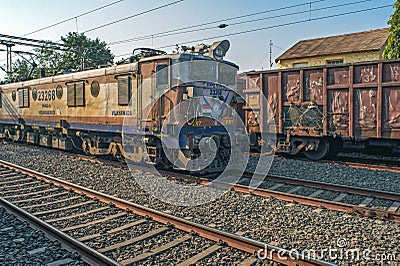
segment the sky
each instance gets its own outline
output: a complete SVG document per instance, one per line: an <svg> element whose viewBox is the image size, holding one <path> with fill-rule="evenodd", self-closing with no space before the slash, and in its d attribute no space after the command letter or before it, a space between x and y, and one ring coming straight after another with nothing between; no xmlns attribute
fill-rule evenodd
<svg viewBox="0 0 400 266"><path fill-rule="evenodd" d="M127 58L135 47L155 47L172 53L178 43L193 46L202 43L208 44L225 39L230 41L231 46L225 58L239 65L241 71L269 69L269 53L272 46L272 61L297 42L301 40L363 31L387 27L387 22L393 12L394 0L252 0L245 1L234 0L146 0L67 0L22 0L16 1L0 0L1 13L0 34L25 37L35 39L57 41L70 32L83 32L92 39L98 38L108 44L117 61L123 57ZM152 35L148 39L120 44L111 44L114 42ZM5 65L6 59L5 47L0 44L0 65ZM30 51L32 47L14 46L13 50ZM33 33L43 28L67 20L67 22ZM109 4L109 6L88 14L83 14ZM178 32L179 28L186 28L185 33L171 35ZM154 35L167 31L166 36L158 37ZM4 78L4 72L0 69L0 78ZM228 24L226 28L218 28L222 24ZM14 60L18 59L18 55L13 55ZM131 16L135 17L122 20ZM272 68L277 67L275 63ZM121 22L111 23L120 20Z"/></svg>

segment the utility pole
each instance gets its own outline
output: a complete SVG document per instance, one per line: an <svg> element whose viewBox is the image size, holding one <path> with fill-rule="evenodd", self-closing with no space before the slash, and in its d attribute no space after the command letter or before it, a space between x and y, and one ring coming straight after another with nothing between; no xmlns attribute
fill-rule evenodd
<svg viewBox="0 0 400 266"><path fill-rule="evenodd" d="M269 57L270 55L269 60L269 64L270 64L269 68L271 69L273 64L272 59L272 44L273 46L272 40L270 40L269 47Z"/></svg>
<svg viewBox="0 0 400 266"><path fill-rule="evenodd" d="M7 59L7 63L6 66L7 64L6 70L7 68L7 75L11 75L12 71L12 60L11 47L15 45L13 44L7 43L5 44L6 46Z"/></svg>

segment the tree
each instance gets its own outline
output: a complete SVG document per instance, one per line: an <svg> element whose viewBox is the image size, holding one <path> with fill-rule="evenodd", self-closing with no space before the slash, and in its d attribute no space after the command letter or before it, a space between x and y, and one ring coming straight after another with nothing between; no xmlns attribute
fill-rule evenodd
<svg viewBox="0 0 400 266"><path fill-rule="evenodd" d="M400 0L395 0L397 1L393 4L395 9L388 22L389 26L390 26L389 31L388 41L387 45L384 50L383 54L383 58L386 59L393 59L400 58Z"/></svg>
<svg viewBox="0 0 400 266"><path fill-rule="evenodd" d="M68 33L65 37L61 37L62 44L66 47L66 50L56 50L51 48L51 46L45 45L41 48L34 49L36 56L34 60L37 66L33 71L30 77L28 75L32 68L31 64L23 60L17 59L13 64L13 73L11 77L7 77L6 80L23 80L29 78L40 78L43 74L46 76L52 76L64 72L72 72L90 68L112 64L114 59L114 56L106 43L98 38L92 40L82 33L75 33Z"/></svg>
<svg viewBox="0 0 400 266"><path fill-rule="evenodd" d="M111 52L109 48L106 47L106 43L98 38L94 40L90 40L84 33L79 34L75 32L69 34L65 37L61 37L61 39L66 47L67 46L70 50L64 53L63 52L62 65L63 69L74 70L91 68L112 63L114 58L114 56Z"/></svg>

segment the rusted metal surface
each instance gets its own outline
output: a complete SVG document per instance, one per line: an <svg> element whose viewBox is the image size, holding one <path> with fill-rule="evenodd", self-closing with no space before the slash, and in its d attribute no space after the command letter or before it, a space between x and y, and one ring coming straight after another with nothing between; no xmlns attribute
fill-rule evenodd
<svg viewBox="0 0 400 266"><path fill-rule="evenodd" d="M288 73L283 73L282 77L283 93L283 98L284 102L291 102L295 103L300 102L300 74L297 72L290 72Z"/></svg>
<svg viewBox="0 0 400 266"><path fill-rule="evenodd" d="M263 91L264 94L267 99L268 105L272 112L268 118L268 124L275 123L278 121L278 116L279 112L278 108L279 104L279 100L278 81L278 76L277 74L273 74L271 75L263 75L263 82L264 86Z"/></svg>
<svg viewBox="0 0 400 266"><path fill-rule="evenodd" d="M345 136L380 139L400 139L400 61L396 61L382 61L334 66L327 66L292 69L249 72L246 93L250 95L250 91L261 85L263 93L267 99L273 114L277 128L277 133L286 134L286 129L293 126L289 118L289 106L305 107L312 103L318 105L323 115L323 136ZM257 93L247 98L253 103L257 102ZM268 120L272 121L270 117L265 119L260 113L259 122ZM248 129L254 121L247 119ZM263 129L252 128L252 132Z"/></svg>
<svg viewBox="0 0 400 266"><path fill-rule="evenodd" d="M394 63L387 63L383 65L383 82L387 83L390 82L400 82L400 63L396 62L392 62Z"/></svg>
<svg viewBox="0 0 400 266"><path fill-rule="evenodd" d="M309 101L318 103L319 104L323 103L323 91L324 75L322 70L318 69L319 70L305 70L304 73L304 99L302 99L306 102Z"/></svg>
<svg viewBox="0 0 400 266"><path fill-rule="evenodd" d="M378 69L377 64L373 64L375 65L368 65L354 66L354 84L376 84L378 81Z"/></svg>
<svg viewBox="0 0 400 266"><path fill-rule="evenodd" d="M350 79L349 71L348 67L341 67L337 68L329 68L328 71L328 75L327 79L328 81L328 85L339 85L344 86L349 85L349 77Z"/></svg>
<svg viewBox="0 0 400 266"><path fill-rule="evenodd" d="M138 215L151 217L155 221L165 224L171 224L178 229L187 232L195 232L200 236L216 242L220 241L231 247L253 254L261 250L260 255L268 251L268 259L287 265L303 265L307 266L318 265L332 265L332 264L321 260L305 257L301 257L297 258L291 254L289 250L285 250L271 245L234 234L226 232L207 226L199 224L171 215L152 209L143 206L96 191L53 177L43 174L0 160L0 164L6 167L39 179L52 183L57 186L60 186L66 189L71 189L77 193L83 194L88 197L104 202L113 204L118 208L131 211Z"/></svg>
<svg viewBox="0 0 400 266"><path fill-rule="evenodd" d="M384 105L383 103L384 109L384 127L385 131L398 130L400 130L400 85L399 87L395 87L385 88L384 91Z"/></svg>
<svg viewBox="0 0 400 266"><path fill-rule="evenodd" d="M376 135L377 119L377 90L371 88L369 89L356 89L354 92L354 127L356 131L359 131L358 135L374 137Z"/></svg>
<svg viewBox="0 0 400 266"><path fill-rule="evenodd" d="M339 133L344 136L350 135L348 134L349 126L349 92L344 90L328 90L328 131Z"/></svg>

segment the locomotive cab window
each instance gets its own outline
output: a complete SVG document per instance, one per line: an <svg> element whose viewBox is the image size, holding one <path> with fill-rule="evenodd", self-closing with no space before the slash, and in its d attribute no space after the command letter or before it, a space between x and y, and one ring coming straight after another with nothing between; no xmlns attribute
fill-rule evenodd
<svg viewBox="0 0 400 266"><path fill-rule="evenodd" d="M81 82L68 83L67 86L67 105L70 107L76 107L83 106L85 105L84 88L84 81L79 81Z"/></svg>
<svg viewBox="0 0 400 266"><path fill-rule="evenodd" d="M161 65L157 65L156 68L156 88L159 89L166 89L168 85L168 66L167 64L163 64Z"/></svg>
<svg viewBox="0 0 400 266"><path fill-rule="evenodd" d="M132 96L132 80L131 76L122 76L118 77L118 104L121 105L128 105Z"/></svg>
<svg viewBox="0 0 400 266"><path fill-rule="evenodd" d="M29 106L29 88L21 88L23 89L18 89L18 103L20 108L28 108Z"/></svg>

